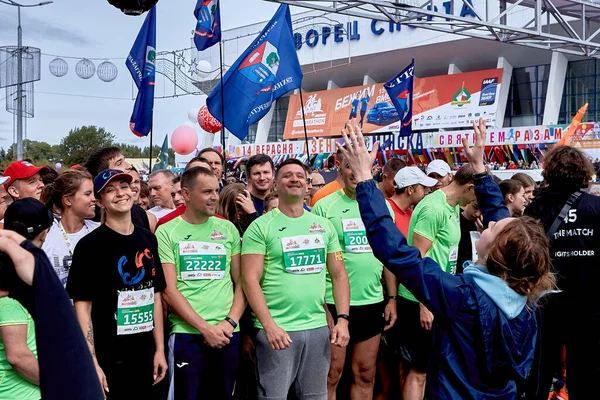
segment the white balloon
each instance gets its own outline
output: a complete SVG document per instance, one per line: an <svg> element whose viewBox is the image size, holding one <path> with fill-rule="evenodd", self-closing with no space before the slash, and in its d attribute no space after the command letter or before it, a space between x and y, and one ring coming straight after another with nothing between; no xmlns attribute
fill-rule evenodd
<svg viewBox="0 0 600 400"><path fill-rule="evenodd" d="M194 129L197 129L195 128L199 125L197 123L195 124L189 121L186 121L181 124L184 125L185 125L190 127Z"/></svg>
<svg viewBox="0 0 600 400"><path fill-rule="evenodd" d="M198 115L200 108L198 107L193 107L195 108L191 108L188 113L188 117L189 121L193 123L195 127L198 123Z"/></svg>
<svg viewBox="0 0 600 400"><path fill-rule="evenodd" d="M200 60L197 64L198 75L202 78L204 78L208 77L213 69L209 61L204 60Z"/></svg>

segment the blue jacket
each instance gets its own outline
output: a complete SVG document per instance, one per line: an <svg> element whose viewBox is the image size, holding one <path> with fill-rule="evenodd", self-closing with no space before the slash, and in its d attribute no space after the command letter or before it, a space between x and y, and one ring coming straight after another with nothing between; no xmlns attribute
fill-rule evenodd
<svg viewBox="0 0 600 400"><path fill-rule="evenodd" d="M421 258L419 250L407 244L406 240L394 224L387 210L384 198L373 181L357 185L357 197L361 214L374 254L435 316L433 329L434 347L428 370L426 393L427 399L513 399L517 397L517 381L526 379L533 361L537 325L534 313L526 304L526 299L510 289L503 280L488 273L484 266L466 268L465 273L457 276L446 273L430 258ZM476 182L480 209L487 214L487 221L505 218L509 216L498 187L490 176ZM401 315L397 323L402 324Z"/></svg>

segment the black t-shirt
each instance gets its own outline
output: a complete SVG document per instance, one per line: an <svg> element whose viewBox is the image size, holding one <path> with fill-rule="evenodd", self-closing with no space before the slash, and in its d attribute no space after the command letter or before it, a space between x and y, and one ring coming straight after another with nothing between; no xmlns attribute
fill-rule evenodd
<svg viewBox="0 0 600 400"><path fill-rule="evenodd" d="M459 242L457 264L457 273L463 273L463 268L464 262L469 261L478 261L473 259L472 248L472 243L470 233L472 231L478 231L474 223L466 219L461 212L460 217L460 223L461 237Z"/></svg>
<svg viewBox="0 0 600 400"><path fill-rule="evenodd" d="M148 329L147 324L139 325L149 319L143 312L153 308L148 305L135 308L124 308L122 313L117 310L120 301L124 306L146 302L157 292L164 291L166 284L160 260L158 256L157 240L151 232L135 225L132 235L121 235L104 224L80 240L76 246L67 283L67 290L72 299L92 302L91 316L93 325L96 355L100 366L113 364L118 361L127 360L154 352L154 344L152 329L141 333L132 333L132 331ZM118 329L117 318L121 321ZM135 298L132 304L130 295ZM116 334L119 328L122 334Z"/></svg>
<svg viewBox="0 0 600 400"><path fill-rule="evenodd" d="M251 198L255 207L256 211L259 216L263 215L264 209L264 200L257 197L252 194L251 193Z"/></svg>

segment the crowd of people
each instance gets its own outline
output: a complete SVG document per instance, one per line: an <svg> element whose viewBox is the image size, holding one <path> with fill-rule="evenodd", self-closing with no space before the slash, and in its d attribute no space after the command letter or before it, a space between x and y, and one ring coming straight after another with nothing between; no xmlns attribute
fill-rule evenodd
<svg viewBox="0 0 600 400"><path fill-rule="evenodd" d="M544 181L541 185L522 172L500 182L484 162L485 125L474 125L476 144L463 146L468 162L455 171L443 160L434 160L423 169L393 157L381 169L379 183L372 180L377 148L367 151L359 126L346 126L334 158L338 177L327 184L323 176L294 157L275 167L272 158L262 154L251 156L246 165L246 183L227 178L223 156L211 147L201 150L178 177L169 170L152 171L146 183L116 147L98 149L85 164L60 173L20 160L10 164L0 178L0 250L11 256L24 248L35 257L35 273L22 270L34 262L14 263L19 278L0 279L0 399L29 400L54 397L42 367L50 340L55 354L62 347L39 326L41 305L32 307L23 286L57 285L42 292L72 300L43 315L46 322L55 311L79 325L78 337L88 346L79 348L80 374L90 369L97 390L76 398L231 399L512 399L548 399L550 394L576 399L594 399L599 350L600 314L596 311L593 286L600 276L596 261L600 244L594 235L600 213L600 199L586 192L594 172L590 160L577 149L566 146L552 148L543 159ZM56 278L38 280L45 263Z"/></svg>

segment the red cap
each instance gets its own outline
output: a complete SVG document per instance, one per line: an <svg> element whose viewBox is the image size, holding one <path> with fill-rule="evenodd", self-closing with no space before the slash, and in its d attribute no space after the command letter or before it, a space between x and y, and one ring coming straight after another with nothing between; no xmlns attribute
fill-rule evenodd
<svg viewBox="0 0 600 400"><path fill-rule="evenodd" d="M9 177L8 181L4 183L5 190L17 180L22 179L26 179L36 174L41 170L49 167L37 167L26 161L20 160L11 163L5 170L4 175L5 177Z"/></svg>

